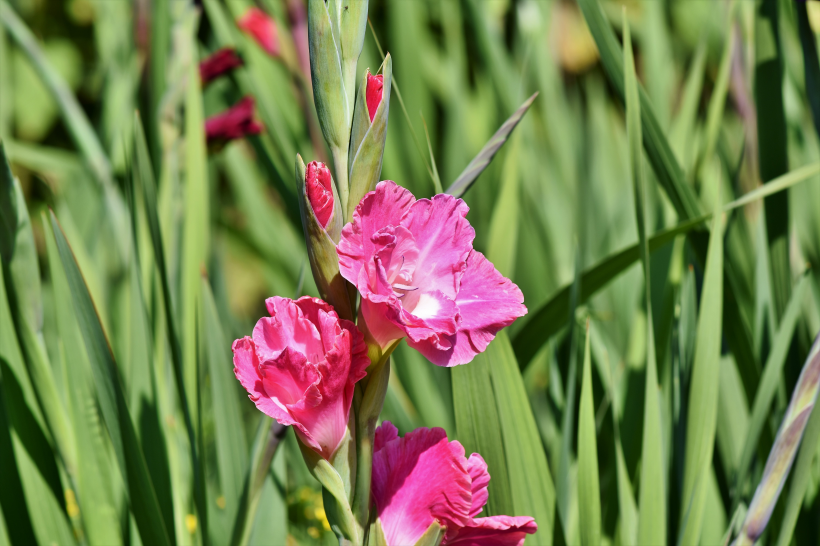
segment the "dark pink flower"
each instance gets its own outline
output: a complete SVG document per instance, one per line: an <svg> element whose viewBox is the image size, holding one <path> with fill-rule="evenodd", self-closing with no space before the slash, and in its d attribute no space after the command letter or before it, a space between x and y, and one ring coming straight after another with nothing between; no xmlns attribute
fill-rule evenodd
<svg viewBox="0 0 820 546"><path fill-rule="evenodd" d="M270 317L263 317L256 324L252 336L236 340L232 347L235 374L259 410L285 425L292 425L302 441L326 459L330 459L344 437L356 382L363 378L369 362L363 336L352 322L340 319L331 306L321 300L305 296L296 301L276 296L265 301Z"/></svg>
<svg viewBox="0 0 820 546"><path fill-rule="evenodd" d="M367 76L366 99L370 121L372 122L376 114L377 109L381 102L383 97L383 75L372 75L368 72Z"/></svg>
<svg viewBox="0 0 820 546"><path fill-rule="evenodd" d="M224 48L219 50L200 62L199 68L202 85L204 86L222 75L227 73L238 67L243 65L242 59L238 56L233 48Z"/></svg>
<svg viewBox="0 0 820 546"><path fill-rule="evenodd" d="M416 200L410 192L391 181L382 181L363 198L353 214L353 221L344 227L337 249L342 276L357 287L362 296L361 315L375 341L383 348L407 335L409 344L436 365L449 366L467 363L485 349L499 331L527 312L521 291L514 283L502 276L486 258L472 247L475 232L465 217L469 209L463 200L440 193L431 199Z"/></svg>
<svg viewBox="0 0 820 546"><path fill-rule="evenodd" d="M280 47L276 22L263 11L256 7L251 7L237 22L238 27L250 35L257 43L264 50L273 57L278 57L280 52Z"/></svg>
<svg viewBox="0 0 820 546"><path fill-rule="evenodd" d="M262 125L253 118L254 108L254 99L248 96L227 110L205 120L205 127L206 137L209 144L222 143L248 135L259 134L263 129Z"/></svg>
<svg viewBox="0 0 820 546"><path fill-rule="evenodd" d="M388 546L414 545L432 523L436 522L447 529L440 545L479 546L521 546L527 534L534 534L538 527L532 517L499 516L476 518L488 500L488 486L490 479L486 464L479 454L474 453L467 459L462 445L457 441L448 442L446 432L440 428L419 428L399 438L397 428L386 420L376 431L372 469L371 494Z"/></svg>
<svg viewBox="0 0 820 546"><path fill-rule="evenodd" d="M330 172L328 168L324 163L313 161L308 164L306 171L306 178L305 182L309 201L316 217L322 227L326 227L334 209L334 201L332 187L332 180Z"/></svg>

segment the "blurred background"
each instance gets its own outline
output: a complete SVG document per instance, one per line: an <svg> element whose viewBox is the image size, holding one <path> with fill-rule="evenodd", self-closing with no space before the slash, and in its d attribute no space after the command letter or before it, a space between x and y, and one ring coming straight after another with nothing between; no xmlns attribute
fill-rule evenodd
<svg viewBox="0 0 820 546"><path fill-rule="evenodd" d="M62 346L42 215L50 206L58 217L88 283L129 392L136 360L132 284L141 279L149 328L160 338L147 354L167 360L167 340L162 340L148 229L138 214L134 241L117 231L129 202L135 111L140 111L159 195L158 206L172 295L184 291L183 230L192 197L183 185L185 68L224 46L236 47L246 66L204 87L202 98L205 118L223 112L245 95L254 97L262 134L209 146L203 217L206 265L225 344L218 365L230 368L229 341L249 333L269 296L318 295L307 264L293 181L294 156L329 161L313 107L307 59L306 7L303 0L259 0L258 5L276 22L279 50L272 56L235 24L253 4L243 0L81 0L1 0L19 17L0 26L0 134L14 174L19 178L31 218L42 283L44 335L58 391L68 407L69 370L58 364ZM379 69L383 51L392 54L394 83L382 178L395 180L420 198L434 194L436 177L446 189L501 125L534 91L540 94L497 157L465 196L478 248L522 288L531 316L583 272L638 241L622 97L608 76L579 6L572 0L370 0L370 27L358 68ZM750 1L664 0L602 1L603 12L619 37L624 9L632 31L637 71L659 125L703 210L713 210L719 190L725 203L792 169L820 160L812 106L820 104L816 41L820 18L818 2L774 1L778 71L762 71L758 3ZM683 443L679 437L694 336L692 306L700 293L703 265L684 234L653 251L651 301L646 303L640 262L610 273L579 298L571 321L567 314L531 339L517 339L529 316L509 328L554 482L579 388L572 362L583 349L568 326L590 321L604 538L609 543L621 543L617 478L619 449L634 491L638 490L646 365L646 304L652 305L670 496L670 543L675 539ZM734 312L725 310L715 453L701 543L720 544L740 498L749 499L814 335L820 328L820 180L817 175L781 194L769 212L757 201L733 213L726 227L727 266L736 273ZM252 543L333 544L317 483L309 476L290 433L277 454L263 494ZM442 426L457 439L450 370L433 366L403 344L398 350L384 414L404 432L418 426ZM788 289L808 269L809 285L748 482L738 496L734 483L756 387L787 300L772 289L772 261ZM820 457L811 460L793 543L820 542ZM650 236L685 221L647 161ZM558 493L554 543L575 543L579 523L575 493ZM258 413L236 384L230 394L240 412L246 452L258 429ZM203 416L204 457L216 460L215 419L209 409ZM727 321L740 321L750 336L741 360L726 329ZM786 232L780 247L773 249L765 213ZM225 500L215 487L211 525L218 526ZM196 525L179 515L177 536L195 532ZM177 412L161 409L162 425L174 429ZM134 245L142 259L135 274L126 258ZM571 433L569 467L575 481L575 439ZM67 90L77 98L78 112L58 95ZM24 26L34 35L33 48L18 36ZM210 408L214 395L205 388L202 407ZM784 508L780 504L771 527L777 531ZM207 478L217 484L222 478L212 469ZM155 372L170 379L167 363ZM195 32L196 51L185 37Z"/></svg>

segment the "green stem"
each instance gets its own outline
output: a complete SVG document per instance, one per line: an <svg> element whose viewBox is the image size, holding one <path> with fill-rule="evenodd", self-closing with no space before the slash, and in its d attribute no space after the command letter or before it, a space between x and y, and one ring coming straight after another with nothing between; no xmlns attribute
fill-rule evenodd
<svg viewBox="0 0 820 546"><path fill-rule="evenodd" d="M346 146L343 150L342 147L332 146L331 151L333 157L335 169L335 179L342 206L342 211L347 211L349 196L348 151ZM344 219L347 221L350 219Z"/></svg>

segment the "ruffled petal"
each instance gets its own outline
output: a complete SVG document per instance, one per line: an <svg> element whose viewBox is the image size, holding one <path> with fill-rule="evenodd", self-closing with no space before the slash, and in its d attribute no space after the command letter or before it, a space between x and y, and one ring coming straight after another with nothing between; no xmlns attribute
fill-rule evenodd
<svg viewBox="0 0 820 546"><path fill-rule="evenodd" d="M459 529L448 530L447 534L442 542L442 546L522 546L527 534L534 534L537 530L537 525L532 517L493 516L482 518L471 519L468 525Z"/></svg>
<svg viewBox="0 0 820 546"><path fill-rule="evenodd" d="M268 396L259 373L259 364L253 341L249 336L235 340L232 345L234 368L235 375L242 385L249 392L249 397L260 411L273 418L282 425L292 425L305 436L306 443L317 450L320 446L309 435L307 430L290 414L285 406Z"/></svg>
<svg viewBox="0 0 820 546"><path fill-rule="evenodd" d="M523 304L523 295L517 286L498 272L493 265L480 252L473 250L467 260L467 265L456 300L461 321L456 334L447 338L451 346L448 350L442 350L428 340L410 344L434 364L448 367L468 363L479 353L483 352L499 331L527 313L527 309Z"/></svg>
<svg viewBox="0 0 820 546"><path fill-rule="evenodd" d="M415 201L413 194L391 181L383 181L376 185L375 190L366 194L354 211L353 221L344 226L337 249L341 274L344 278L358 287L361 292L363 287L359 286L360 272L367 262L371 261L376 249L371 239L374 234L386 226L398 226L403 215Z"/></svg>
<svg viewBox="0 0 820 546"><path fill-rule="evenodd" d="M465 217L469 209L464 201L446 194L439 194L430 199L420 199L410 207L401 222L413 235L418 251L417 264L412 284L427 290L438 290L454 299L458 291L459 282L466 266L465 262L471 250L475 232ZM404 302L405 307L412 310L412 303Z"/></svg>
<svg viewBox="0 0 820 546"><path fill-rule="evenodd" d="M304 316L299 306L291 299L276 297L266 299L266 305L271 317L264 317L259 320L253 330L253 338L259 358L263 361L275 358L286 347L290 347L303 354L309 362L319 362L322 358L323 349L319 332L316 326Z"/></svg>
<svg viewBox="0 0 820 546"><path fill-rule="evenodd" d="M472 502L469 516L474 517L480 513L488 500L488 488L490 477L487 464L481 456L477 453L473 453L466 462L467 469L471 479Z"/></svg>
<svg viewBox="0 0 820 546"><path fill-rule="evenodd" d="M463 447L460 456L458 447L452 449L443 429L420 428L409 433L402 438L384 442L385 438L392 437L392 431L388 429L380 442L380 448L373 456L373 473L371 493L389 546L400 546L414 544L434 520L449 527L461 527L469 518L471 495L469 475L464 466Z"/></svg>

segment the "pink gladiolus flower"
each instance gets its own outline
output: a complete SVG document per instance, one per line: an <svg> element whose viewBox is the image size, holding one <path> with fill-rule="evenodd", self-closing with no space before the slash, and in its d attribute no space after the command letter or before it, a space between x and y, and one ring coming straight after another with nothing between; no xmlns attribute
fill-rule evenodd
<svg viewBox="0 0 820 546"><path fill-rule="evenodd" d="M467 459L463 446L457 441L448 442L446 432L440 428L419 428L399 439L397 428L387 420L376 430L372 468L371 494L388 546L414 545L434 521L447 528L441 546L475 546L480 545L521 546L527 534L536 533L537 525L532 517L499 516L476 518L488 500L488 486L490 479L486 464L479 454L474 453Z"/></svg>
<svg viewBox="0 0 820 546"><path fill-rule="evenodd" d="M376 114L376 112L382 100L383 94L383 75L378 75L374 76L368 73L367 76L366 99L370 121L372 122Z"/></svg>
<svg viewBox="0 0 820 546"><path fill-rule="evenodd" d="M306 183L308 198L315 215L323 228L326 227L334 208L334 201L332 187L331 188L332 181L330 171L324 163L313 161L308 164L306 172Z"/></svg>
<svg viewBox="0 0 820 546"><path fill-rule="evenodd" d="M223 144L228 141L248 135L259 134L263 129L262 125L253 119L254 99L248 96L227 110L205 120L205 127L206 137L209 144Z"/></svg>
<svg viewBox="0 0 820 546"><path fill-rule="evenodd" d="M200 62L199 68L202 85L204 86L221 76L244 64L242 59L238 56L233 48L224 48L219 50Z"/></svg>
<svg viewBox="0 0 820 546"><path fill-rule="evenodd" d="M442 366L452 366L469 362L487 347L498 331L526 313L522 293L516 285L501 275L481 253L472 248L475 232L465 217L469 209L463 200L441 193L430 199L416 200L410 192L391 181L383 181L364 197L354 212L353 221L345 226L337 248L341 275L357 287L362 296L361 314L374 341L384 348L397 339L408 336L408 345L416 349L433 363Z"/></svg>
<svg viewBox="0 0 820 546"><path fill-rule="evenodd" d="M363 378L369 362L363 336L353 323L339 318L331 306L324 301L306 296L295 301L275 296L265 301L270 317L262 317L254 328L252 336L233 341L234 373L260 411L284 425L292 425L302 441L326 459L330 459L344 437L356 382Z"/></svg>
<svg viewBox="0 0 820 546"><path fill-rule="evenodd" d="M278 57L280 52L280 47L277 27L275 21L259 8L251 7L237 22L238 27L250 35L257 43L264 50L273 57Z"/></svg>

